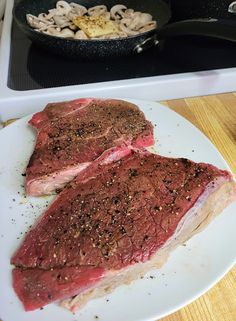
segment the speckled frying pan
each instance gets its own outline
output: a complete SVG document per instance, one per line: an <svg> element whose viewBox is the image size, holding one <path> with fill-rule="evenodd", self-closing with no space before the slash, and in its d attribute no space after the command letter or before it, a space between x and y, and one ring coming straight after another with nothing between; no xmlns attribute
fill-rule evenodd
<svg viewBox="0 0 236 321"><path fill-rule="evenodd" d="M168 36L173 36L190 34L211 36L236 41L236 23L227 20L207 19L203 19L187 20L169 24L171 16L171 9L168 0L124 0L120 1L116 0L74 0L72 1L83 5L88 8L97 5L105 4L109 9L114 5L120 3L125 5L138 11L150 13L157 22L157 29L137 35L119 39L79 40L60 38L37 32L28 25L26 21L26 14L30 13L37 16L40 13L46 12L50 9L55 7L56 0L22 0L17 2L13 10L13 15L16 22L21 29L33 42L46 49L56 54L59 54L69 58L80 58L93 59L141 53L144 50L158 44L160 40ZM73 0L68 0L69 3Z"/></svg>

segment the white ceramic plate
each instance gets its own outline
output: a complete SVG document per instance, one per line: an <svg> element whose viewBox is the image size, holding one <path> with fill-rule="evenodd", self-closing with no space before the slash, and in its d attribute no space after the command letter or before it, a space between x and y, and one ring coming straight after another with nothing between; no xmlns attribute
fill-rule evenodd
<svg viewBox="0 0 236 321"><path fill-rule="evenodd" d="M107 297L92 301L74 315L55 304L51 304L43 309L26 313L11 287L11 267L9 262L13 253L19 245L22 235L42 212L46 205L52 198L24 198L24 190L22 186L24 179L23 174L33 148L35 136L31 128L27 124L28 116L0 131L0 286L0 318L4 321L53 321L91 321L95 320L104 321L138 321L155 320L173 312L191 302L211 287L233 266L236 256L235 246L236 238L235 228L236 224L236 203L232 204L201 233L195 236L184 246L180 246L176 251L172 253L167 263L162 269L153 271L144 278L136 281L128 286L121 286ZM217 150L203 134L187 121L169 109L153 102L130 100L138 105L144 111L146 116L155 126L156 145L154 149L164 156L185 157L198 162L209 162L223 169L229 169L227 165Z"/></svg>

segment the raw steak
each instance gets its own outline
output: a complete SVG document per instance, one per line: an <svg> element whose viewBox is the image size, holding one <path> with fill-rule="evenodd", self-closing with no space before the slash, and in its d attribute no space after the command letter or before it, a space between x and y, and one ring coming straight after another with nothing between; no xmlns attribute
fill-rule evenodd
<svg viewBox="0 0 236 321"><path fill-rule="evenodd" d="M26 191L28 195L37 196L51 193L57 189L61 189L66 183L70 181L81 171L95 161L105 163L117 160L128 154L134 148L141 148L150 146L154 144L153 132L153 128L150 122L146 120L144 115L137 106L128 102L120 100L82 99L72 101L48 104L43 111L35 114L29 122L32 126L36 128L38 133L35 149L32 155L26 171Z"/></svg>
<svg viewBox="0 0 236 321"><path fill-rule="evenodd" d="M73 311L90 299L106 294L119 285L135 279L152 268L161 266L175 247L184 242L201 229L216 215L236 198L236 185L230 173L205 163L195 163L186 159L167 158L146 152L133 152L115 163L102 166L94 164L77 176L62 192L30 231L10 262L17 267L13 270L13 286L26 310L36 309L55 300L67 298L62 304Z"/></svg>

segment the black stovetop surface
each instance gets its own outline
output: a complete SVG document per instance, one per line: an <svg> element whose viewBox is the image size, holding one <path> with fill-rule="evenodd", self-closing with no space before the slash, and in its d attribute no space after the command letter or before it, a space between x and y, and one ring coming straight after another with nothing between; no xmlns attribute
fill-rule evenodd
<svg viewBox="0 0 236 321"><path fill-rule="evenodd" d="M11 52L8 79L8 87L18 91L84 84L116 80L120 80L144 77L175 74L180 73L202 71L215 69L236 67L236 44L228 41L214 39L194 36L170 38L165 40L160 46L149 50L139 55L101 61L94 61L68 60L59 56L53 55L37 47L19 30L17 26L13 23L12 29Z"/></svg>

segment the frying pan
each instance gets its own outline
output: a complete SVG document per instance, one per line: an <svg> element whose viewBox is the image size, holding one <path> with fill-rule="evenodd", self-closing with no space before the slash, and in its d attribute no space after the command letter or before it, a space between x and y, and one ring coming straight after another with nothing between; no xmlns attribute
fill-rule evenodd
<svg viewBox="0 0 236 321"><path fill-rule="evenodd" d="M13 10L13 15L14 19L22 31L36 44L56 54L75 59L79 58L94 59L119 56L139 53L153 46L158 45L159 41L169 36L190 35L200 35L216 37L234 41L236 41L236 23L229 20L221 20L209 18L207 19L198 19L186 20L173 23L169 23L172 15L171 9L169 1L159 0L124 0L120 1L116 0L72 0L82 5L88 8L97 5L105 4L110 9L114 4L121 3L130 8L139 11L150 13L157 22L157 28L153 30L134 36L120 39L75 40L55 37L37 32L28 25L26 21L26 14L30 13L36 16L41 13L46 12L50 9L55 7L57 1L53 0L20 0L15 6Z"/></svg>

